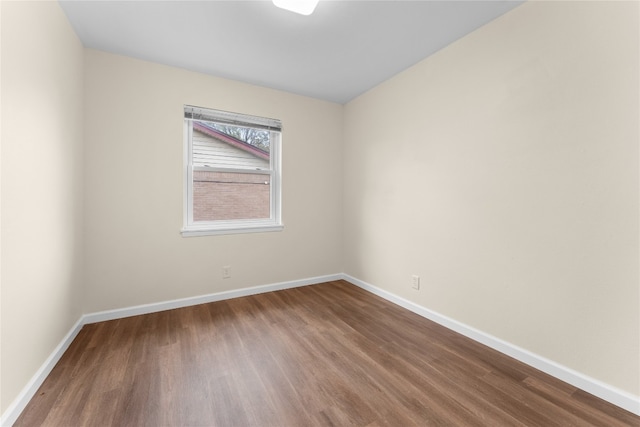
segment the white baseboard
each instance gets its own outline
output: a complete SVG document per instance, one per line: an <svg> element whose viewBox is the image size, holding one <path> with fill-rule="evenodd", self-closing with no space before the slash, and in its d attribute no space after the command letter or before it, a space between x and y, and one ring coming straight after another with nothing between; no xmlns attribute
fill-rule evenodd
<svg viewBox="0 0 640 427"><path fill-rule="evenodd" d="M343 279L343 274L336 274L252 287L199 296L112 310L86 314L80 318L16 398L5 411L0 418L0 426L8 427L13 425L27 405L84 325L109 320L117 319L206 303L298 287Z"/></svg>
<svg viewBox="0 0 640 427"><path fill-rule="evenodd" d="M550 360L464 324L421 306L403 298L348 275L344 274L343 279L361 288L439 324L535 368L628 411L640 416L640 397L621 390Z"/></svg>
<svg viewBox="0 0 640 427"><path fill-rule="evenodd" d="M26 406L36 393L44 381L58 362L64 353L83 327L82 319L79 319L46 360L16 398L5 411L0 418L0 426L9 426L13 425Z"/></svg>
<svg viewBox="0 0 640 427"><path fill-rule="evenodd" d="M134 316L190 306L224 300L274 291L321 283L330 281L343 279L343 274L335 274L333 275L320 276L304 279L291 281L245 288L174 300L148 304L119 309L103 311L89 314L83 316L83 324L88 324Z"/></svg>

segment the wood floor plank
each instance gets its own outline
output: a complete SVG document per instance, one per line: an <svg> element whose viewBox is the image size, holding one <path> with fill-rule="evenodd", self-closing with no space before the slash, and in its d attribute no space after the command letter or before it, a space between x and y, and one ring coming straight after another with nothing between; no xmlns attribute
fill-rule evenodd
<svg viewBox="0 0 640 427"><path fill-rule="evenodd" d="M640 426L640 418L367 292L344 281L337 281L88 325L84 327L18 419L14 426L209 426L232 427L365 426L372 427L395 426Z"/></svg>

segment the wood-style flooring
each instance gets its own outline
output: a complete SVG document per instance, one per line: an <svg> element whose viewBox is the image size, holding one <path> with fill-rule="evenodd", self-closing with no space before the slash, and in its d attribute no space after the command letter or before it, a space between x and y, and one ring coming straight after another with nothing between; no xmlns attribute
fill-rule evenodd
<svg viewBox="0 0 640 427"><path fill-rule="evenodd" d="M228 427L377 426L640 426L640 418L343 281L337 281L88 325L84 327L19 418L15 426L221 426Z"/></svg>

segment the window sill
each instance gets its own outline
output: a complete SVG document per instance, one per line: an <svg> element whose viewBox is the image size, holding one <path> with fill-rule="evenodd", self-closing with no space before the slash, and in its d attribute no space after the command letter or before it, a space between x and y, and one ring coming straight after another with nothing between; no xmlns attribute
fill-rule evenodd
<svg viewBox="0 0 640 427"><path fill-rule="evenodd" d="M219 227L202 227L204 226L196 227L184 227L181 231L182 237L194 237L203 236L250 233L271 232L278 232L284 230L284 225L249 225L247 226Z"/></svg>

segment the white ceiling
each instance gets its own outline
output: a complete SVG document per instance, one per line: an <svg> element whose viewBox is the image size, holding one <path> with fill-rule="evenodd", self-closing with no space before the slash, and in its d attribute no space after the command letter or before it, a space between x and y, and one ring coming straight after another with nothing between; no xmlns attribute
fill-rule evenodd
<svg viewBox="0 0 640 427"><path fill-rule="evenodd" d="M127 1L84 1L60 1L62 7L84 46L222 77L287 91L339 103L345 103L522 3L514 0L437 1L433 0L394 1L336 0L321 0L313 14L309 16L299 15L277 8L269 0L255 1L164 1L149 0Z"/></svg>

